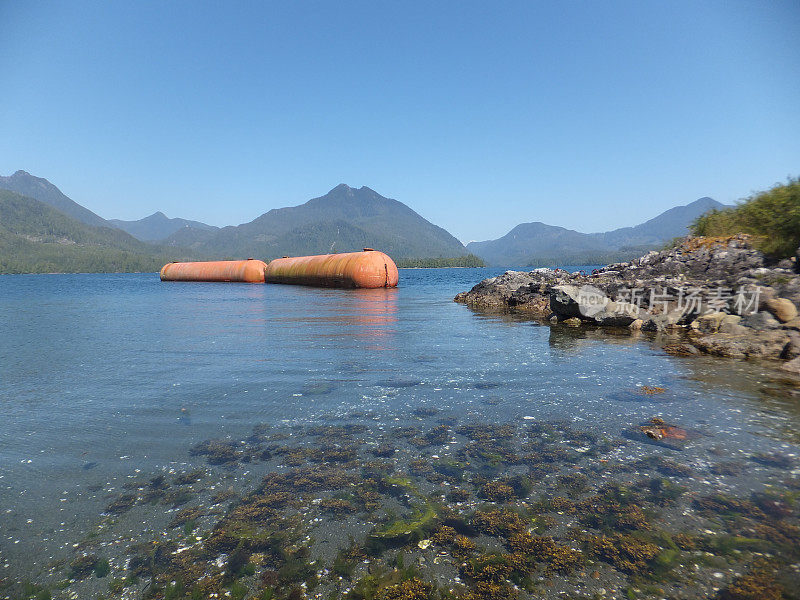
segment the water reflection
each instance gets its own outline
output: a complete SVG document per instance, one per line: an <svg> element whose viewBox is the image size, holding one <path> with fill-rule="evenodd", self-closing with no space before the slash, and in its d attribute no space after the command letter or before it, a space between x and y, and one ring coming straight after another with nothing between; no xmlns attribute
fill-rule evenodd
<svg viewBox="0 0 800 600"><path fill-rule="evenodd" d="M548 341L550 348L565 351L576 352L586 347L600 343L625 346L632 346L645 338L641 332L630 332L626 329L622 330L611 328L589 327L585 326L579 327L574 327L562 325L554 325L550 327Z"/></svg>
<svg viewBox="0 0 800 600"><path fill-rule="evenodd" d="M330 294L322 295L325 300L324 307L313 307L324 309L314 318L323 326L328 325L328 336L337 337L343 334L338 328L342 327L346 328L346 334L356 340L367 341L367 349L384 351L393 349L393 338L397 332L398 318L398 290L393 288L382 288L378 289L332 290Z"/></svg>
<svg viewBox="0 0 800 600"><path fill-rule="evenodd" d="M379 289L365 289L353 290L349 297L351 301L345 305L347 311L342 316L343 320L354 327L356 336L370 338L386 338L396 333L398 317L397 290L392 288L381 288Z"/></svg>

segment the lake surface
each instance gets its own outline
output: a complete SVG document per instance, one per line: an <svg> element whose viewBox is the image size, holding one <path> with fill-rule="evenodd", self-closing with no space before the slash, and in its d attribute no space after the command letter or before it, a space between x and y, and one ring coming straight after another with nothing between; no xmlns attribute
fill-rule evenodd
<svg viewBox="0 0 800 600"><path fill-rule="evenodd" d="M368 445L394 427L473 423L561 423L622 444L612 454L621 464L659 455L678 458L695 472L681 483L699 494L710 490L747 495L796 475L800 418L792 388L758 365L714 359L670 357L650 343L647 337L606 336L561 327L549 328L517 316L482 314L452 301L453 296L503 269L402 270L398 289L332 290L276 285L161 283L156 274L103 274L0 276L0 573L7 584L27 578L48 585L65 579L64 571L108 513L104 508L125 483L205 465L203 455L190 456L189 449L205 439L229 440L241 445L258 423L289 432L326 424L362 424L360 442ZM691 441L675 451L635 437L636 427L656 416L691 432ZM217 475L242 493L266 472L262 467L229 465ZM733 461L745 466L733 475L715 477L708 471L714 464ZM124 560L112 559L113 574L123 577ZM719 586L734 578L734 567L722 570ZM602 582L610 589L624 585L613 578ZM422 451L427 458L446 453L435 449ZM570 589L568 577L552 589ZM758 456L781 457L773 461L753 461ZM129 542L140 534L129 524ZM153 524L139 520L143 532Z"/></svg>

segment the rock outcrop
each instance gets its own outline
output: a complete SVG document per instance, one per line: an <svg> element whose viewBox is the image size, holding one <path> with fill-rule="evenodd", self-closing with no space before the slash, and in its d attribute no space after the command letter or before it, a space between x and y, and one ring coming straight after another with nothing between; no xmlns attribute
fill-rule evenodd
<svg viewBox="0 0 800 600"><path fill-rule="evenodd" d="M482 281L469 291L458 294L454 300L475 308L523 311L542 321L575 325L626 327L630 330L668 331L685 337L677 344L671 343L669 348L680 354L690 355L702 353L741 358L787 359L784 369L800 371L800 328L800 277L792 260L772 265L752 244L747 235L730 237L712 238L689 237L671 249L651 252L631 262L613 264L588 274L546 269L507 272L500 276Z"/></svg>

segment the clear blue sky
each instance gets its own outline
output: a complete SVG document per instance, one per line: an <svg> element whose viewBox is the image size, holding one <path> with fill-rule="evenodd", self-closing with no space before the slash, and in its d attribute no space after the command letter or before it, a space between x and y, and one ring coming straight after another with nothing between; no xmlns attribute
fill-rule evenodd
<svg viewBox="0 0 800 600"><path fill-rule="evenodd" d="M540 221L590 232L638 223L670 207L707 195L727 203L800 172L800 1L777 2L440 2L48 2L0 0L0 175L22 169L49 179L75 200L107 218L138 219L157 210L218 225L243 223L274 207L299 204L343 182L401 200L464 241L499 237L521 221Z"/></svg>

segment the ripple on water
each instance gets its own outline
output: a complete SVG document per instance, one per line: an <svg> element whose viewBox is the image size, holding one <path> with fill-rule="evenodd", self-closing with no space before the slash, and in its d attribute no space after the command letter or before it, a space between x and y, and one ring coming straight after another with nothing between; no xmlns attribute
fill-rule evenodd
<svg viewBox="0 0 800 600"><path fill-rule="evenodd" d="M380 380L375 383L375 386L395 389L416 387L422 384L422 381L418 379L408 378L390 378Z"/></svg>

